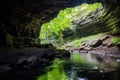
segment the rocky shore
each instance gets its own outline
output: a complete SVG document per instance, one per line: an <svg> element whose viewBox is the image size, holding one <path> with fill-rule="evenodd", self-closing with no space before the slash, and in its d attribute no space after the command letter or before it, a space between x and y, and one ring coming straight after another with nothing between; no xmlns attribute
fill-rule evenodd
<svg viewBox="0 0 120 80"><path fill-rule="evenodd" d="M14 50L16 49L10 50L12 49L8 50L0 50L0 72L4 72L14 69L27 69L42 68L50 64L52 60L56 57L61 58L66 58L70 57L70 53L68 51L64 50L57 50L52 46L51 46L44 48L45 46L45 44L43 48L43 45L41 49L40 46L35 47L31 47L23 49L18 49Z"/></svg>

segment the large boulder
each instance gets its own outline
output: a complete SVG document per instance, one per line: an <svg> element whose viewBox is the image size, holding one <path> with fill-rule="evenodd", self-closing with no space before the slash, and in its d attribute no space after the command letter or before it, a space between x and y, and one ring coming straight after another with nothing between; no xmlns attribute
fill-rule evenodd
<svg viewBox="0 0 120 80"><path fill-rule="evenodd" d="M100 46L102 44L102 40L98 39L94 39L92 40L86 41L81 44L79 48L79 50L91 50L92 48Z"/></svg>
<svg viewBox="0 0 120 80"><path fill-rule="evenodd" d="M92 47L97 47L101 45L102 44L102 40L98 39L94 39L89 41L89 45Z"/></svg>
<svg viewBox="0 0 120 80"><path fill-rule="evenodd" d="M58 50L55 52L55 56L59 58L69 58L70 56L70 52L66 50Z"/></svg>
<svg viewBox="0 0 120 80"><path fill-rule="evenodd" d="M109 36L107 35L104 36L99 39L103 41L109 38Z"/></svg>
<svg viewBox="0 0 120 80"><path fill-rule="evenodd" d="M29 48L17 50L9 50L3 51L5 50L1 51L0 52L0 69L2 69L1 66L2 64L3 66L9 64L9 67L13 68L11 69L16 68L29 68L33 66L37 67L38 66L44 65L48 65L49 62L54 59L54 57L55 51L52 49L43 49L37 48L31 47L33 48ZM5 68L7 68L6 66Z"/></svg>

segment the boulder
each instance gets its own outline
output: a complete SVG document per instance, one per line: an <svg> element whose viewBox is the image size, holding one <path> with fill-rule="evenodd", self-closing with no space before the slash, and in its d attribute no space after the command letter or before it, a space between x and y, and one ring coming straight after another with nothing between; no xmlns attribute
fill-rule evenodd
<svg viewBox="0 0 120 80"><path fill-rule="evenodd" d="M8 65L0 65L0 72L5 72L11 69L12 68Z"/></svg>
<svg viewBox="0 0 120 80"><path fill-rule="evenodd" d="M102 46L108 46L108 43L103 43Z"/></svg>
<svg viewBox="0 0 120 80"><path fill-rule="evenodd" d="M93 47L88 47L90 46L83 48L88 51L93 49L91 48Z"/></svg>
<svg viewBox="0 0 120 80"><path fill-rule="evenodd" d="M86 46L81 46L80 45L79 50L83 50L85 47Z"/></svg>
<svg viewBox="0 0 120 80"><path fill-rule="evenodd" d="M66 50L58 50L55 52L55 56L59 58L69 58L70 56L70 52Z"/></svg>
<svg viewBox="0 0 120 80"><path fill-rule="evenodd" d="M94 40L90 40L88 44L89 44L90 47L97 47L101 45L102 44L102 40L98 39L92 39Z"/></svg>
<svg viewBox="0 0 120 80"><path fill-rule="evenodd" d="M36 47L32 47L30 48L15 50L9 50L3 51L5 50L1 51L0 50L1 55L0 56L0 65L4 65L9 64L9 66L13 69L20 68L18 69L25 68L29 68L33 66L38 67L34 65L38 64L40 65L47 64L48 66L48 62L49 62L54 59L54 55L55 51L52 49L47 48L43 49L41 49ZM2 69L4 68L0 68L1 69Z"/></svg>
<svg viewBox="0 0 120 80"><path fill-rule="evenodd" d="M112 43L108 43L107 46L108 47L112 47L114 45Z"/></svg>
<svg viewBox="0 0 120 80"><path fill-rule="evenodd" d="M109 38L109 36L107 35L104 36L99 39L102 41L103 41Z"/></svg>
<svg viewBox="0 0 120 80"><path fill-rule="evenodd" d="M118 47L120 47L120 42L119 42L115 45Z"/></svg>

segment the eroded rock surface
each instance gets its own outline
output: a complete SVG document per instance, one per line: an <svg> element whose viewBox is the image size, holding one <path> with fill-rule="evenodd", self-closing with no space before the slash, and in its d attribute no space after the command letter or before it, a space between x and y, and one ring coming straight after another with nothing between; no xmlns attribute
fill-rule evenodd
<svg viewBox="0 0 120 80"><path fill-rule="evenodd" d="M0 0L0 11L1 9L0 18L0 38L1 36L0 42L0 46L2 47L17 48L21 48L28 47L35 44L37 44L41 41L38 38L40 31L40 27L43 23L47 22L55 17L59 11L59 10L63 9L67 7L72 7L81 4L85 2L87 3L100 2L114 6L117 6L119 4L119 0L112 0L108 1L104 0L11 0L13 1L7 0ZM114 7L113 8L114 10Z"/></svg>

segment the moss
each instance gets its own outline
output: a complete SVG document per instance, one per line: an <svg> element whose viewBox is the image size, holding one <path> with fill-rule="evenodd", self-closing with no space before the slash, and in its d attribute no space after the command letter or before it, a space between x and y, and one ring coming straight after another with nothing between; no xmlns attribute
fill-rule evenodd
<svg viewBox="0 0 120 80"><path fill-rule="evenodd" d="M8 33L6 35L6 46L8 47L12 47L13 46L14 38L13 36Z"/></svg>
<svg viewBox="0 0 120 80"><path fill-rule="evenodd" d="M71 42L73 45L73 47L77 47L80 46L82 42L93 39L98 38L103 35L101 34L103 33L99 33L99 34L87 36L88 37L83 37L79 39L76 39Z"/></svg>
<svg viewBox="0 0 120 80"><path fill-rule="evenodd" d="M119 41L120 43L120 37L115 37L113 38L112 39L112 44L116 46Z"/></svg>

